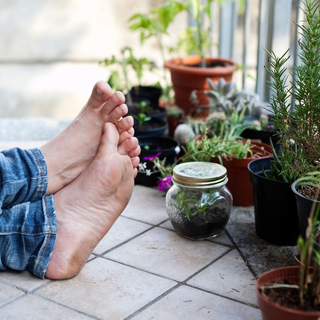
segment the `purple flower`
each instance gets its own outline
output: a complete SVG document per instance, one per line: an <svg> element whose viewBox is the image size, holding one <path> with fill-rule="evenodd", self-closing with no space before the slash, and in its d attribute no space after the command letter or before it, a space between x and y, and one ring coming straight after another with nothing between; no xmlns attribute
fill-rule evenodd
<svg viewBox="0 0 320 320"><path fill-rule="evenodd" d="M143 158L143 160L148 160L153 161L161 155L161 152L158 152L156 155L152 156L148 156Z"/></svg>
<svg viewBox="0 0 320 320"><path fill-rule="evenodd" d="M169 176L162 178L157 181L158 185L158 190L162 192L165 192L169 190L169 189L172 185L172 175L169 175Z"/></svg>

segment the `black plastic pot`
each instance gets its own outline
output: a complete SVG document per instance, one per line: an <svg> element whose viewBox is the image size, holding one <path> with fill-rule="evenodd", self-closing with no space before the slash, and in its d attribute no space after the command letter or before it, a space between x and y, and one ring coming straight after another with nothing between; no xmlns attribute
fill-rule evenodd
<svg viewBox="0 0 320 320"><path fill-rule="evenodd" d="M145 114L150 117L155 118L161 119L162 120L166 120L167 112L167 110L163 107L152 105L150 105L150 110L146 111ZM128 105L128 115L138 115L142 111L137 107Z"/></svg>
<svg viewBox="0 0 320 320"><path fill-rule="evenodd" d="M270 162L273 157L253 160L248 164L250 182L253 184L254 207L256 232L259 237L271 243L279 245L296 245L299 232L299 227L297 209L295 198L291 190L291 183L282 182L265 178L263 171L268 172L270 171Z"/></svg>
<svg viewBox="0 0 320 320"><path fill-rule="evenodd" d="M141 97L147 99L152 103L150 104L158 105L159 99L162 93L162 89L158 87L150 86L135 86L137 87L133 87L130 91L132 98L139 97Z"/></svg>
<svg viewBox="0 0 320 320"><path fill-rule="evenodd" d="M168 137L153 137L143 136L139 138L139 144L141 148L140 159L141 164L145 163L148 170L154 171L154 165L152 161L143 159L146 157L155 156L160 152L159 159L162 160L166 157L165 165L173 164L177 159L177 154L180 152L179 143L178 141L172 138ZM145 172L138 172L137 176L135 179L136 184L138 184L152 187L157 185L157 181L160 179L159 172L152 173L149 177Z"/></svg>
<svg viewBox="0 0 320 320"><path fill-rule="evenodd" d="M299 231L302 236L305 237L307 228L308 226L308 219L311 212L311 210L313 202L319 203L319 201L315 201L311 199L304 196L298 192L298 187L296 186L298 182L302 179L298 179L292 183L291 188L294 194L296 202L298 215L299 225Z"/></svg>
<svg viewBox="0 0 320 320"><path fill-rule="evenodd" d="M141 127L140 125L139 127L138 122L135 118L134 120L134 124L135 136L138 137L142 136L155 137L160 137L164 136L165 133L168 127L168 126L167 122L161 119L155 118L151 118L151 120L144 122Z"/></svg>
<svg viewBox="0 0 320 320"><path fill-rule="evenodd" d="M270 121L268 126L268 130L258 130L250 128L247 129L242 132L241 136L246 139L256 140L260 140L262 142L271 145L270 141L271 141L278 155L279 153L280 155L280 145L278 144L279 140L279 138L276 134L277 132L272 124L271 120ZM251 115L246 117L245 123L249 124L254 120L259 120L260 116L261 115ZM273 117L269 116L270 118L271 119Z"/></svg>

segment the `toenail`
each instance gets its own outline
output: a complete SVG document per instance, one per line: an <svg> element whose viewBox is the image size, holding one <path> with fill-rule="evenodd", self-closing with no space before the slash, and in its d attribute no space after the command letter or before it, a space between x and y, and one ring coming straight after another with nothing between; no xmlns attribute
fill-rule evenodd
<svg viewBox="0 0 320 320"><path fill-rule="evenodd" d="M96 92L100 95L102 95L104 92L100 90L97 88L96 87Z"/></svg>
<svg viewBox="0 0 320 320"><path fill-rule="evenodd" d="M122 92L118 91L117 92L116 91L114 95L116 99L120 101L121 99L122 101L124 97Z"/></svg>

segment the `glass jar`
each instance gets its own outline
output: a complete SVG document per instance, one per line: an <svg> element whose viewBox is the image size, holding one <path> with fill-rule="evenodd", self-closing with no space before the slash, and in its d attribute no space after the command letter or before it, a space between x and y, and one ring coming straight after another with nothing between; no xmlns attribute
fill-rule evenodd
<svg viewBox="0 0 320 320"><path fill-rule="evenodd" d="M166 207L171 222L176 232L184 237L195 240L202 240L218 236L224 229L229 219L233 200L230 192L226 186L227 181L226 168L216 163L204 162L189 162L178 165L174 167L172 180L173 185L166 194Z"/></svg>

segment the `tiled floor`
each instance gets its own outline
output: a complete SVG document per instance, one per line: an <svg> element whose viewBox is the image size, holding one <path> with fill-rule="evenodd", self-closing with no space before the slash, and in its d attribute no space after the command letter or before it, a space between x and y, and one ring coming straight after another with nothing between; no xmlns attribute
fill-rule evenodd
<svg viewBox="0 0 320 320"><path fill-rule="evenodd" d="M94 250L87 263L79 275L72 279L64 281L41 280L26 272L0 272L0 319L161 319L220 319L224 320L241 319L261 319L260 311L257 307L254 288L255 278L230 240L229 235L225 233L210 241L190 241L176 234L171 225L166 212L165 199L156 189L139 186L135 186L131 202L110 231Z"/></svg>

